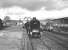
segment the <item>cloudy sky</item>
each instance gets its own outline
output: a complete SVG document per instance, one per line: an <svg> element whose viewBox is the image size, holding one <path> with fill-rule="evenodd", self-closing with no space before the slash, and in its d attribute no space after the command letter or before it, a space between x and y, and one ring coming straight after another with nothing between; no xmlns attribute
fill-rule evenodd
<svg viewBox="0 0 68 50"><path fill-rule="evenodd" d="M67 13L68 13L68 0L0 0L0 16L6 13L6 14L15 14L16 15L17 14L17 16L18 16L18 13L19 15L24 14L28 16L37 16L39 18L40 17L40 20L41 18L44 19L44 18L53 18L54 15L54 18L58 18L60 16L61 17L61 16L68 16ZM45 17L46 16L46 17ZM18 17L17 17L18 18ZM42 17L43 17L43 18ZM15 18L14 18L15 19Z"/></svg>
<svg viewBox="0 0 68 50"><path fill-rule="evenodd" d="M23 8L26 8L30 10L37 10L44 6L45 6L47 10L57 9L61 9L65 7L67 7L67 0L0 0L0 7L10 7L15 5L20 6Z"/></svg>

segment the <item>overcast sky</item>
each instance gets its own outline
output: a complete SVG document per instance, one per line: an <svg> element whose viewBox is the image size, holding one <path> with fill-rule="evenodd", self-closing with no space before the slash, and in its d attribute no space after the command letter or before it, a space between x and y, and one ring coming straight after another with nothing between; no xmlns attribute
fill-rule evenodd
<svg viewBox="0 0 68 50"><path fill-rule="evenodd" d="M0 0L0 7L3 8L1 7L6 7L15 6L13 5L21 6L23 8L27 8L29 10L37 10L44 6L46 7L46 10L51 10L55 9L59 10L57 9L62 9L66 7L68 7L68 0Z"/></svg>
<svg viewBox="0 0 68 50"><path fill-rule="evenodd" d="M0 17L2 13L3 16L7 12L7 14L13 14L13 12L20 12L20 13L16 13L16 14L14 13L15 15L17 14L18 15L19 14L19 15L23 13L24 14L28 16L32 15L31 16L38 16L38 19L40 17L42 18L43 17L43 20L44 18L58 18L60 16L61 17L61 16L68 16L67 12L68 13L68 9L67 9L68 8L68 0L0 0L0 8L2 9L0 10ZM13 7L13 6L20 6L17 8L17 7ZM8 12L10 12L8 13ZM20 8L19 8L20 7ZM21 10L22 10L22 11ZM23 10L24 10L24 11ZM45 17L44 16L45 16ZM53 17L54 16L54 17ZM15 18L14 19L15 19Z"/></svg>

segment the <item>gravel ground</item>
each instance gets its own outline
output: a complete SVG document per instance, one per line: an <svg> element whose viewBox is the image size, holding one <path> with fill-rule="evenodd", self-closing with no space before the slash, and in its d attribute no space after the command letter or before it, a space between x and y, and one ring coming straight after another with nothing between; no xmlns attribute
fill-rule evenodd
<svg viewBox="0 0 68 50"><path fill-rule="evenodd" d="M55 41L56 38L54 38L52 35L50 35L51 34L46 32L41 34L42 36L41 37L42 40L40 41L39 39L32 39L32 40L29 40L28 36L28 37L25 29L22 29L22 27L14 26L13 27L9 27L4 30L0 31L0 50L32 50L32 47L30 42L32 41L33 47L35 48L35 50L48 50L47 46L51 48L51 50L65 50L61 45L57 44L57 42ZM46 46L44 46L43 42L45 43ZM58 36L59 38L60 36ZM53 38L54 40L52 40ZM42 41L44 41L42 42Z"/></svg>
<svg viewBox="0 0 68 50"><path fill-rule="evenodd" d="M21 32L23 31L19 29L21 28L15 27L11 27L7 28L5 30L1 30L0 33L0 50L20 50L21 48L24 49L24 39L25 39L23 34L25 33ZM21 46L22 44L22 48ZM22 40L22 38L23 38L23 39ZM22 42L22 43L21 44L21 42Z"/></svg>

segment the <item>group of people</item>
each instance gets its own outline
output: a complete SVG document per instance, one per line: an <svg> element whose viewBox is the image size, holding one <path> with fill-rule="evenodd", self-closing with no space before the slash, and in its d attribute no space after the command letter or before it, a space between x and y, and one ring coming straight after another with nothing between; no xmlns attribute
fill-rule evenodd
<svg viewBox="0 0 68 50"><path fill-rule="evenodd" d="M29 21L28 20L25 24L25 26L27 33L31 33L29 32L32 31L34 29L39 29L40 31L40 21L35 18L37 17L33 17L33 19Z"/></svg>

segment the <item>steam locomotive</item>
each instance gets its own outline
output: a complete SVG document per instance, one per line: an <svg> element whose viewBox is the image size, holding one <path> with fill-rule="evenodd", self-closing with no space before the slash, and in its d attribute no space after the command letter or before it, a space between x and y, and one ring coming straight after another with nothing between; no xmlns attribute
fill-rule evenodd
<svg viewBox="0 0 68 50"><path fill-rule="evenodd" d="M29 35L30 33L30 37L35 37L40 38L41 36L40 30L40 26L38 26L36 25L32 30L31 28ZM36 28L35 29L35 27L36 27Z"/></svg>
<svg viewBox="0 0 68 50"><path fill-rule="evenodd" d="M30 26L30 23L28 28L27 26L28 31L27 32L30 38L31 36L31 38L34 37L35 38L36 37L40 38L41 37L40 28L40 24L36 23L31 24Z"/></svg>

